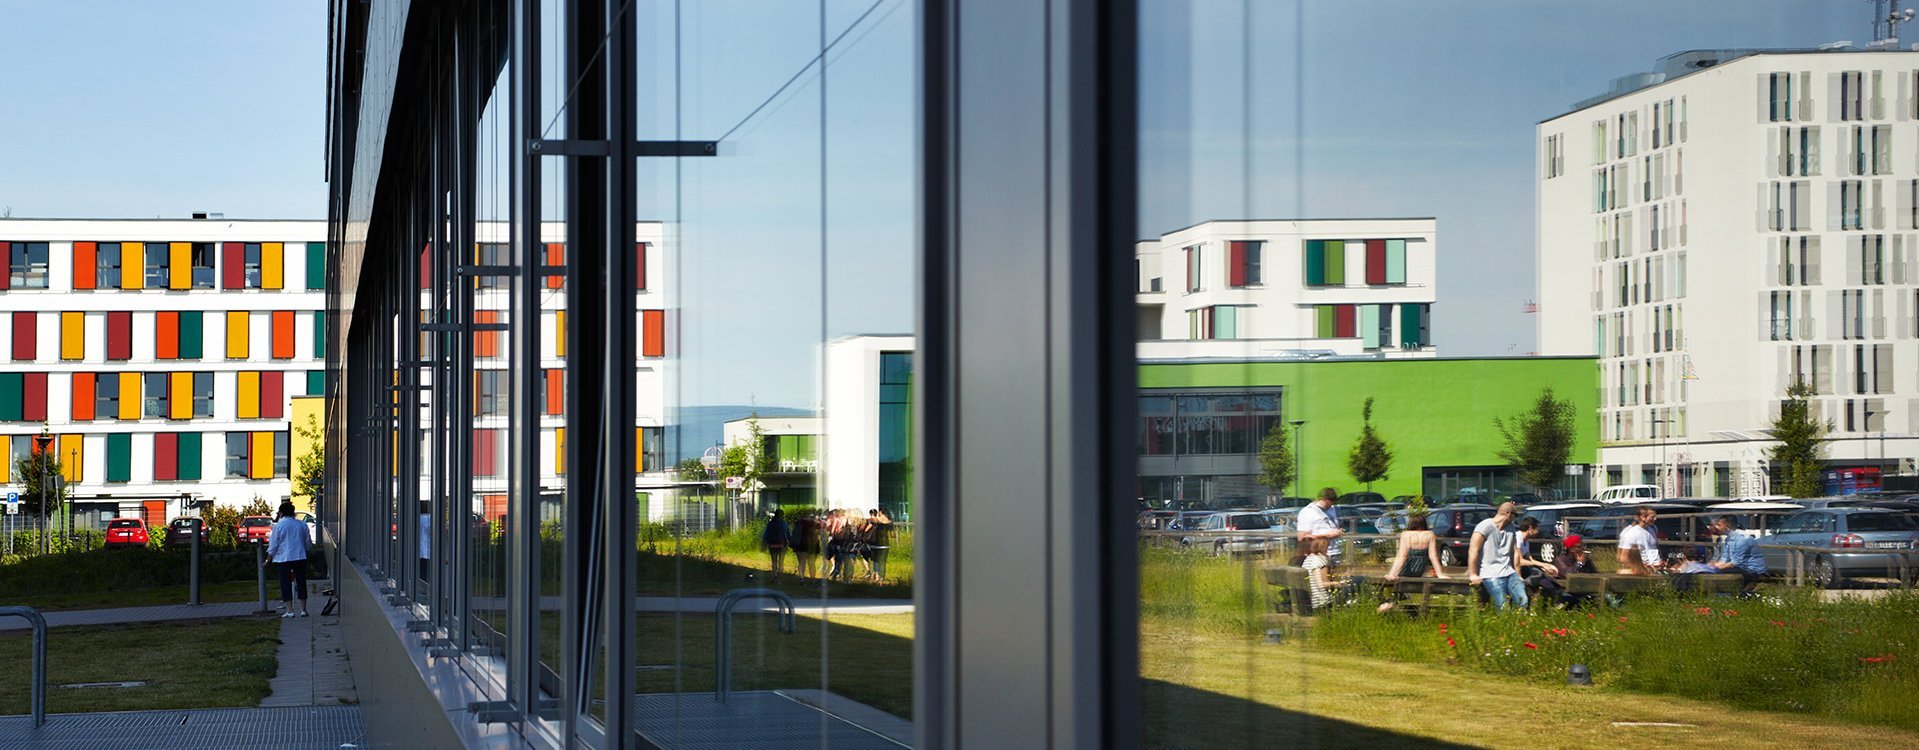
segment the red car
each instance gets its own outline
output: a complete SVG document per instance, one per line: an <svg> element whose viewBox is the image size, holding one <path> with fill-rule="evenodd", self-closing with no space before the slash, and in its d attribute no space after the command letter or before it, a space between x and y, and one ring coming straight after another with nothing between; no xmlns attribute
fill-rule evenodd
<svg viewBox="0 0 1919 750"><path fill-rule="evenodd" d="M273 520L270 516L245 516L236 530L237 539L241 543L251 543L264 544L268 542L270 537Z"/></svg>
<svg viewBox="0 0 1919 750"><path fill-rule="evenodd" d="M119 547L146 547L149 542L149 533L143 521L137 518L116 518L109 522L105 535L105 545L110 548Z"/></svg>

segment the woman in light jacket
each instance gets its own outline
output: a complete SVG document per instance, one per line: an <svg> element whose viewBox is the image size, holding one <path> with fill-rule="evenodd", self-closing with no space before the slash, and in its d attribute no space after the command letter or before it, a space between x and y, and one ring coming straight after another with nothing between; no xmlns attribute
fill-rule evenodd
<svg viewBox="0 0 1919 750"><path fill-rule="evenodd" d="M282 618L308 617L307 606L306 557L310 537L306 524L296 516L294 505L289 501L280 503L277 519L270 531L267 554L269 561L278 568L281 594L283 605ZM296 613L292 603L297 589L299 607Z"/></svg>

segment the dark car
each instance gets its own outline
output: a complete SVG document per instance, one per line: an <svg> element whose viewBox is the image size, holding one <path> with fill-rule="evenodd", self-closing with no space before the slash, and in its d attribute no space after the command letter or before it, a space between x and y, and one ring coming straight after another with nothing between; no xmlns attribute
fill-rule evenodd
<svg viewBox="0 0 1919 750"><path fill-rule="evenodd" d="M1492 505L1461 503L1442 506L1431 510L1428 515L1428 523L1439 545L1439 556L1442 565L1454 567L1464 566L1469 558L1471 536L1474 528L1479 522L1492 517L1496 510Z"/></svg>
<svg viewBox="0 0 1919 750"><path fill-rule="evenodd" d="M1565 503L1546 503L1524 507L1520 516L1535 518L1540 525L1541 533L1550 537L1562 537L1569 531L1575 519L1593 515L1600 507L1597 503L1583 502L1567 502Z"/></svg>
<svg viewBox="0 0 1919 750"><path fill-rule="evenodd" d="M1338 497L1334 504L1341 506L1380 503L1386 502L1386 498L1379 493L1364 491L1347 493Z"/></svg>
<svg viewBox="0 0 1919 750"><path fill-rule="evenodd" d="M1833 588L1843 585L1847 577L1880 576L1910 579L1913 550L1919 547L1919 523L1906 514L1875 508L1842 507L1805 510L1788 517L1779 523L1773 534L1762 541L1761 549L1769 569L1780 574L1788 573L1798 557L1803 556L1805 569L1822 587Z"/></svg>
<svg viewBox="0 0 1919 750"><path fill-rule="evenodd" d="M168 524L165 539L165 546L189 546L192 542L192 535L197 532L204 548L208 541L207 528L200 518L183 517L175 519Z"/></svg>
<svg viewBox="0 0 1919 750"><path fill-rule="evenodd" d="M105 546L109 548L130 547L146 547L149 542L149 533L143 521L137 518L115 518L108 523L105 533Z"/></svg>
<svg viewBox="0 0 1919 750"><path fill-rule="evenodd" d="M1589 511L1588 518L1573 525L1572 532L1588 540L1617 540L1621 531L1634 522L1638 509L1651 508L1659 514L1654 525L1654 537L1661 541L1687 541L1699 538L1706 520L1694 516L1703 510L1692 505L1662 503L1611 504Z"/></svg>

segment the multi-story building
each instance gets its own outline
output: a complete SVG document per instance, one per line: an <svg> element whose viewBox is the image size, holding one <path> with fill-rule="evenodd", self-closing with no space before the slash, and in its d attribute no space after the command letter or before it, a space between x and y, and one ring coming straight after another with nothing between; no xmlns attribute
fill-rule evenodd
<svg viewBox="0 0 1919 750"><path fill-rule="evenodd" d="M325 222L321 221L252 221L216 218L185 220L0 220L0 314L8 318L0 331L0 442L0 483L18 491L13 464L32 454L35 438L44 431L70 485L78 524L89 527L113 516L136 515L158 524L194 499L239 505L256 498L275 503L291 495L290 398L322 394L325 350Z"/></svg>
<svg viewBox="0 0 1919 750"><path fill-rule="evenodd" d="M1818 413L1833 423L1828 490L1843 491L1855 474L1873 486L1879 471L1918 451L1919 387L1910 375L1919 367L1919 169L1919 52L1844 50L1703 50L1667 56L1656 71L1620 78L1609 92L1539 124L1538 220L1539 352L1598 355L1602 483L1657 483L1676 496L1756 494L1767 490L1766 432L1785 390L1796 380L1815 388Z"/></svg>
<svg viewBox="0 0 1919 750"><path fill-rule="evenodd" d="M1352 219L1209 221L1137 243L1135 247L1141 356L1147 358L1195 356L1216 352L1232 356L1302 354L1434 356L1430 311L1436 299L1436 221L1430 218ZM1233 341L1224 345L1193 342Z"/></svg>

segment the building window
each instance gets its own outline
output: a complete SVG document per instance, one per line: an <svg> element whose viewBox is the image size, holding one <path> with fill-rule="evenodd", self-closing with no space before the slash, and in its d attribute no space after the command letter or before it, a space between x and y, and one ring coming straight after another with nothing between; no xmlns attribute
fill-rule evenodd
<svg viewBox="0 0 1919 750"><path fill-rule="evenodd" d="M1841 121L1853 121L1865 119L1864 115L1862 90L1863 77L1861 71L1848 71L1839 73L1839 95L1840 117Z"/></svg>
<svg viewBox="0 0 1919 750"><path fill-rule="evenodd" d="M155 289L167 289L170 281L170 260L169 243L146 243L148 251L144 253L145 269L145 287Z"/></svg>
<svg viewBox="0 0 1919 750"><path fill-rule="evenodd" d="M209 372L198 372L193 374L193 417L213 417L213 374Z"/></svg>
<svg viewBox="0 0 1919 750"><path fill-rule="evenodd" d="M1864 229L1863 213L1864 182L1859 180L1841 180L1839 186L1839 194L1840 204L1838 208L1841 230ZM1794 229L1799 229L1795 224Z"/></svg>
<svg viewBox="0 0 1919 750"><path fill-rule="evenodd" d="M1305 273L1306 285L1311 287L1328 286L1345 286L1345 242L1341 240L1306 240Z"/></svg>
<svg viewBox="0 0 1919 750"><path fill-rule="evenodd" d="M1226 393L1192 393L1188 394L1145 391L1140 396L1140 454L1144 456L1219 455L1255 455L1269 431L1281 424L1281 393L1269 391Z"/></svg>
<svg viewBox="0 0 1919 750"><path fill-rule="evenodd" d="M253 289L261 288L263 283L263 258L262 245L258 243L246 243L244 247L243 262L243 275L245 287Z"/></svg>
<svg viewBox="0 0 1919 750"><path fill-rule="evenodd" d="M5 251L3 255L9 265L6 276L9 289L45 289L49 287L49 244L44 242L0 242L0 248Z"/></svg>
<svg viewBox="0 0 1919 750"><path fill-rule="evenodd" d="M273 432L273 443L272 468L273 476L279 478L287 478L290 474L290 432Z"/></svg>
<svg viewBox="0 0 1919 750"><path fill-rule="evenodd" d="M102 373L94 376L95 401L94 408L94 419L109 419L118 417L119 408L120 378L124 375L120 373Z"/></svg>
<svg viewBox="0 0 1919 750"><path fill-rule="evenodd" d="M1769 106L1768 111L1769 120L1773 122L1788 122L1793 120L1793 74L1788 72L1773 72L1768 75Z"/></svg>
<svg viewBox="0 0 1919 750"><path fill-rule="evenodd" d="M1316 327L1316 337L1324 339L1333 338L1353 338L1359 336L1357 321L1357 305L1319 305L1315 307Z"/></svg>
<svg viewBox="0 0 1919 750"><path fill-rule="evenodd" d="M1401 348L1414 349L1431 345L1430 328L1430 304L1401 304L1400 308L1401 316Z"/></svg>
<svg viewBox="0 0 1919 750"><path fill-rule="evenodd" d="M1201 276L1202 247L1197 245L1184 248L1184 254L1186 277L1186 292L1191 293L1202 291L1203 287Z"/></svg>
<svg viewBox="0 0 1919 750"><path fill-rule="evenodd" d="M147 373L143 376L144 382L144 401L143 416L149 418L159 418L163 419L169 417L168 378L167 373Z"/></svg>
<svg viewBox="0 0 1919 750"><path fill-rule="evenodd" d="M1549 135L1546 139L1542 155L1542 160L1546 179L1556 178L1564 173L1563 153L1564 135Z"/></svg>
<svg viewBox="0 0 1919 750"><path fill-rule="evenodd" d="M1263 241L1229 241L1229 285L1235 287L1256 286L1262 284L1262 273L1261 268Z"/></svg>
<svg viewBox="0 0 1919 750"><path fill-rule="evenodd" d="M216 289L216 252L214 243L192 243L190 252L191 286L195 289Z"/></svg>
<svg viewBox="0 0 1919 750"><path fill-rule="evenodd" d="M508 408L507 379L508 372L501 370L483 370L475 373L475 417L505 416Z"/></svg>
<svg viewBox="0 0 1919 750"><path fill-rule="evenodd" d="M242 432L227 432L225 436L226 451L225 466L225 477L230 478L239 478L243 479L249 477L249 449L251 433Z"/></svg>
<svg viewBox="0 0 1919 750"><path fill-rule="evenodd" d="M102 289L118 288L121 284L121 243L96 243L95 252L95 285L89 288Z"/></svg>
<svg viewBox="0 0 1919 750"><path fill-rule="evenodd" d="M912 354L907 352L882 352L879 356L880 382L878 431L878 507L895 518L910 518L913 498L912 477L912 426L914 363Z"/></svg>
<svg viewBox="0 0 1919 750"><path fill-rule="evenodd" d="M476 251L476 262L482 266L506 266L509 261L509 245L505 243L480 243ZM505 288L510 282L509 277L491 273L483 273L476 276L476 286L480 289L490 289Z"/></svg>
<svg viewBox="0 0 1919 750"><path fill-rule="evenodd" d="M1770 340L1777 341L1791 340L1792 297L1790 292L1775 291L1770 293Z"/></svg>

